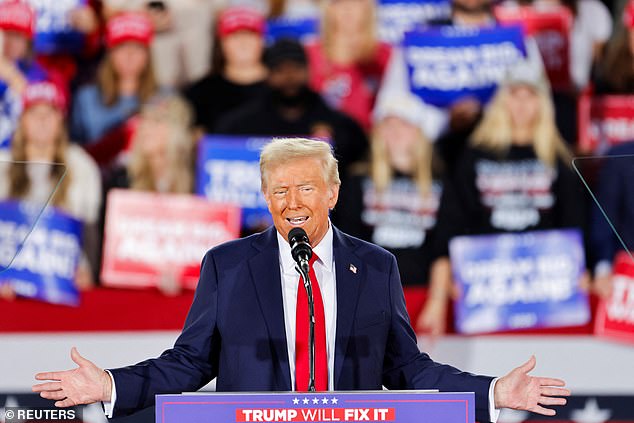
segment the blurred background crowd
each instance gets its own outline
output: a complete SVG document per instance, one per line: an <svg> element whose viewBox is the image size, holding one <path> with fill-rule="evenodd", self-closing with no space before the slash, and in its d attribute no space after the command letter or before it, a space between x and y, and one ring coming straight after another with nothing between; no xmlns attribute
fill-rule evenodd
<svg viewBox="0 0 634 423"><path fill-rule="evenodd" d="M550 82L543 65L552 58L536 47L535 37L525 36L526 55L502 74L494 96L486 103L469 95L444 106L433 105L411 92L401 43L381 38L377 27L377 0L145 0L27 1L0 1L0 163L0 198L45 201L56 186L52 204L84 223L82 253L74 281L82 291L99 285L107 193L114 188L161 193L194 194L198 143L207 135L274 136L307 136L327 139L334 147L343 180L338 204L332 214L332 223L344 231L384 247L396 255L403 285L422 293L409 306L416 329L440 335L450 329L450 300L455 294L449 257L449 241L456 236L576 228L584 234L587 268L579 282L585 290L607 297L611 291L612 262L621 246L574 171L571 159L592 153L579 145L578 102L601 95L634 95L634 3L607 0L451 0L445 14L415 25L422 27L492 28L499 25L496 9L520 7L553 8L569 16L569 85ZM592 170L591 184L601 202L612 205L614 224L628 246L634 239L632 197L623 183L627 170L612 166ZM38 34L38 15L65 16L74 36L50 48ZM268 37L267 22L288 19L312 19L318 24L312 37ZM0 291L4 299L17 300L10 284L3 284ZM68 172L57 187L63 168L38 165L47 162L63 164ZM634 153L634 147L622 142L616 154ZM254 228L242 228L243 236Z"/></svg>

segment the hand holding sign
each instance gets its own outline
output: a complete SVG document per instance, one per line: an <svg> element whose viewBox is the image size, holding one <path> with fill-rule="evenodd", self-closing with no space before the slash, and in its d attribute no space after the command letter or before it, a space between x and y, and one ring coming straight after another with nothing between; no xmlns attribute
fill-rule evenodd
<svg viewBox="0 0 634 423"><path fill-rule="evenodd" d="M110 401L112 389L112 384L110 376L103 370L98 367L93 363L80 355L74 346L71 350L71 358L79 367L73 370L37 373L35 377L38 380L46 380L50 381L32 386L33 392L39 392L41 397L47 399L55 400L55 406L60 407L68 407L80 404L88 404L101 401Z"/></svg>
<svg viewBox="0 0 634 423"><path fill-rule="evenodd" d="M602 299L607 300L611 297L613 288L613 275L610 271L609 273L601 275L595 276L592 288L595 294L599 296Z"/></svg>
<svg viewBox="0 0 634 423"><path fill-rule="evenodd" d="M552 416L556 414L555 410L543 407L541 405L565 405L567 401L564 397L570 395L570 391L562 387L566 385L563 380L551 378L529 376L528 373L533 370L536 364L536 360L533 355L529 360L498 380L494 388L495 407L529 411L543 415Z"/></svg>
<svg viewBox="0 0 634 423"><path fill-rule="evenodd" d="M27 84L27 80L15 64L9 60L5 58L0 58L0 80L4 82L8 86L16 93L21 94L24 90Z"/></svg>

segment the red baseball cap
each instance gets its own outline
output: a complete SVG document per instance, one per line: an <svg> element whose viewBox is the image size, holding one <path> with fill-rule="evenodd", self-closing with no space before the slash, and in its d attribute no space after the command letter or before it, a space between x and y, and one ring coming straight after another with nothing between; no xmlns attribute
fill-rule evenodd
<svg viewBox="0 0 634 423"><path fill-rule="evenodd" d="M634 29L634 1L629 1L626 5L623 11L623 15L622 17L624 26L628 29Z"/></svg>
<svg viewBox="0 0 634 423"><path fill-rule="evenodd" d="M64 94L60 88L55 83L48 81L39 81L37 82L29 83L26 88L23 94L23 108L25 110L34 105L40 103L47 103L64 112L66 111L66 99Z"/></svg>
<svg viewBox="0 0 634 423"><path fill-rule="evenodd" d="M241 6L227 8L221 12L218 21L218 33L220 38L240 30L248 30L259 34L263 34L265 29L265 16L252 8Z"/></svg>
<svg viewBox="0 0 634 423"><path fill-rule="evenodd" d="M18 0L16 1L12 0L0 3L0 29L7 31L14 31L22 33L29 39L33 38L35 31L35 16L33 11L29 4Z"/></svg>
<svg viewBox="0 0 634 423"><path fill-rule="evenodd" d="M145 14L139 13L123 13L114 16L108 20L106 28L106 44L108 48L112 48L124 42L131 41L135 41L149 47L153 36L153 29L151 21Z"/></svg>

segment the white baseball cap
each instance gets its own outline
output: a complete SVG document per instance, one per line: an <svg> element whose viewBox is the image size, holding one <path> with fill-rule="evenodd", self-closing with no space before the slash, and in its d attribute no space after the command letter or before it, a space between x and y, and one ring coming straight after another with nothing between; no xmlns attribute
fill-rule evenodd
<svg viewBox="0 0 634 423"><path fill-rule="evenodd" d="M550 85L548 81L543 68L528 60L524 59L509 67L506 72L505 77L502 84L506 86L519 85L527 85L541 91L548 92L550 91Z"/></svg>
<svg viewBox="0 0 634 423"><path fill-rule="evenodd" d="M398 117L424 130L425 109L423 105L422 100L413 94L404 93L401 93L386 97L382 100L380 104L377 104L374 110L373 115L374 122L376 123L390 116Z"/></svg>

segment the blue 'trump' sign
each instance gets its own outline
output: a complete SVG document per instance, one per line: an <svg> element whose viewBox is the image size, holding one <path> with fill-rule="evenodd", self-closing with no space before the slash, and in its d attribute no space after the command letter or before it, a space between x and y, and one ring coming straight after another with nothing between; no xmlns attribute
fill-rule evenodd
<svg viewBox="0 0 634 423"><path fill-rule="evenodd" d="M427 103L440 107L448 107L457 100L466 97L474 97L483 103L488 102L509 67L527 55L521 26L508 26L506 27L480 28L445 27L405 33L402 52L407 66L411 91Z"/></svg>
<svg viewBox="0 0 634 423"><path fill-rule="evenodd" d="M581 232L572 230L539 231L509 234L455 237L450 243L450 254L454 278L460 289L460 297L455 304L456 329L462 333L481 333L517 329L579 325L587 323L590 317L587 295L580 290L579 282L585 269L585 257Z"/></svg>
<svg viewBox="0 0 634 423"><path fill-rule="evenodd" d="M260 152L263 146L269 142L271 138L244 137L232 136L213 136L209 135L202 139L200 143L197 166L196 193L206 197L212 201L223 203L232 203L242 208L242 229L255 230L271 225L272 221L263 195L261 191L259 161Z"/></svg>
<svg viewBox="0 0 634 423"><path fill-rule="evenodd" d="M81 253L82 226L81 222L53 208L45 210L41 217L37 219L41 207L13 201L0 202L0 283L10 283L18 295L53 303L76 305L80 302L74 280Z"/></svg>

